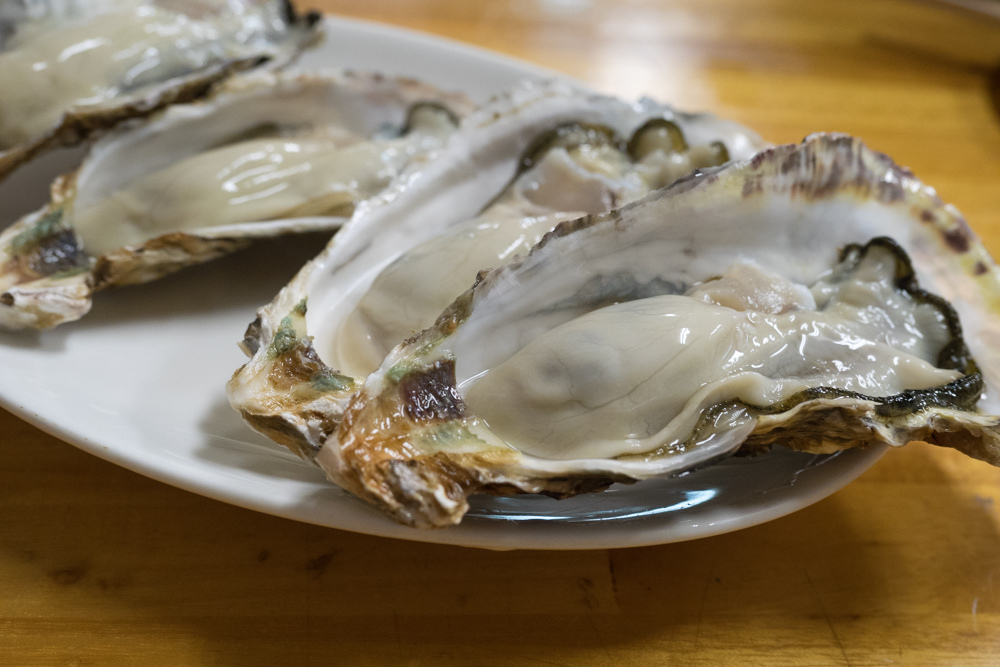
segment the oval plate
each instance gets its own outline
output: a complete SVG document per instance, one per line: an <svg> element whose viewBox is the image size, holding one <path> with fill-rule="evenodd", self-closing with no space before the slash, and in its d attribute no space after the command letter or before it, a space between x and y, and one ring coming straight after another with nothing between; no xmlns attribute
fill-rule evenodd
<svg viewBox="0 0 1000 667"><path fill-rule="evenodd" d="M821 457L782 451L750 459L733 459L681 478L652 481L561 501L536 496L477 498L461 527L424 532L394 524L325 480L322 472L248 429L228 404L223 383L246 360L235 344L261 304L268 302L304 262L320 250L325 238L282 239L145 286L98 294L93 311L82 320L45 333L0 333L0 404L34 425L90 453L157 480L225 502L293 519L367 534L488 548L580 549L636 546L687 540L740 529L780 517L826 497L868 469L884 451L882 447ZM323 45L303 58L299 68L342 67L414 76L447 89L461 89L479 102L525 78L555 76L532 65L446 40L366 22L326 19L328 35ZM70 167L81 151L64 151L35 162L0 186L0 227L45 201L52 176Z"/></svg>

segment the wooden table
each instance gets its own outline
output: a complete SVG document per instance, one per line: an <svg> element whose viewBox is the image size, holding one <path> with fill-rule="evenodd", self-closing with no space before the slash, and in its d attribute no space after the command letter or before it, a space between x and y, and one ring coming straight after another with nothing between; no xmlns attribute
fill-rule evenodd
<svg viewBox="0 0 1000 667"><path fill-rule="evenodd" d="M1000 665L1000 470L918 443L891 454L847 488L810 508L754 529L689 543L611 551L498 553L387 540L305 525L236 508L163 485L82 453L6 413L0 413L0 665L281 665L292 664L383 665L984 665ZM710 110L750 125L774 142L796 141L813 130L837 130L857 134L909 167L961 209L995 255L1000 254L1000 22L935 5L891 0L664 0L509 0L486 3L429 0L344 2L313 0L323 9L419 29L501 51L577 77L606 92L630 96L647 93L685 108Z"/></svg>

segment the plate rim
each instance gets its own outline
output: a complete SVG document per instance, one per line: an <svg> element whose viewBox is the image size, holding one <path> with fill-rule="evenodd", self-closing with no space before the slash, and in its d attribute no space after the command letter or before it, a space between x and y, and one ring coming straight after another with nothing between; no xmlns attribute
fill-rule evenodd
<svg viewBox="0 0 1000 667"><path fill-rule="evenodd" d="M352 496L346 499L360 507L349 507L346 521L342 511L337 522L321 516L321 503L284 505L253 497L233 484L221 483L210 475L204 478L184 473L191 466L182 466L165 458L149 457L144 450L114 447L95 441L68 425L46 417L28 408L17 395L0 383L0 406L42 431L92 455L161 483L232 505L292 520L369 535L423 542L503 550L516 549L566 550L622 548L678 542L712 536L758 525L781 517L808 506L838 491L869 469L888 449L883 446L847 452L834 469L844 468L837 474L825 474L804 492L800 489L749 513L734 512L703 525L680 527L670 522L657 523L646 519L605 523L599 531L577 524L530 526L523 522L481 519L468 521L457 527L430 531L411 528L394 523ZM344 31L372 35L389 43L403 41L416 48L458 56L517 71L521 77L556 78L584 86L567 76L517 58L448 38L367 20L326 15L324 19L328 32ZM312 56L335 49L328 36ZM328 481L332 492L345 493Z"/></svg>

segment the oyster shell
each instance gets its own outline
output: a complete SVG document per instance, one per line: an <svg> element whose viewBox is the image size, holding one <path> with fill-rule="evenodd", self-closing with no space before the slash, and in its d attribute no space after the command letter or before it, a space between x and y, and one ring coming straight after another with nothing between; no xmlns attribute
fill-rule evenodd
<svg viewBox="0 0 1000 667"><path fill-rule="evenodd" d="M425 331L397 347L354 395L337 431L326 441L316 460L333 480L398 521L423 528L459 523L472 493L541 493L562 497L627 482L688 471L740 451L757 451L777 444L818 454L881 442L898 447L916 439L954 448L995 465L1000 464L1000 361L996 354L1000 325L1000 270L954 209L889 159L847 136L815 135L800 145L773 148L747 160L691 177L610 214L583 218L560 225L523 259L484 274Z"/></svg>
<svg viewBox="0 0 1000 667"><path fill-rule="evenodd" d="M283 74L260 72L227 80L206 101L171 107L151 119L131 122L97 141L78 171L58 179L52 188L52 202L0 233L0 326L46 328L78 318L90 309L91 292L112 285L141 283L239 249L255 238L288 233L335 229L351 215L355 203L380 191L403 168L439 146L471 104L464 96L446 93L415 81L372 74Z"/></svg>
<svg viewBox="0 0 1000 667"><path fill-rule="evenodd" d="M309 459L337 426L349 398L392 345L433 322L438 313L473 280L479 268L500 264L507 255L523 251L562 220L611 209L696 168L752 154L762 142L743 127L708 115L682 114L648 100L634 104L573 89L559 83L526 84L467 117L444 150L430 162L400 179L387 193L364 204L323 253L307 265L271 304L261 309L243 344L251 360L234 374L227 387L231 403L252 427ZM393 295L393 287L416 287ZM380 317L388 312L401 317Z"/></svg>
<svg viewBox="0 0 1000 667"><path fill-rule="evenodd" d="M249 69L268 61L275 65L286 63L319 37L319 14L298 15L288 0L87 0L7 0L0 15L0 80L4 81L4 94L0 102L0 178L48 147L72 145L129 117L145 116L169 104L189 101L203 94L212 84L237 71Z"/></svg>

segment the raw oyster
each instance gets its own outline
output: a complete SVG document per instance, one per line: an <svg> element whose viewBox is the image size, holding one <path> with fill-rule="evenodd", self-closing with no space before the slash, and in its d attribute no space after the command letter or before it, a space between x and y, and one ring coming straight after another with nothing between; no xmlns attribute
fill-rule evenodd
<svg viewBox="0 0 1000 667"><path fill-rule="evenodd" d="M523 254L559 223L582 215L606 212L668 184L698 168L722 165L730 158L723 142L689 146L677 124L658 116L637 129L629 146L608 130L569 123L543 135L524 159L518 177L475 218L455 225L398 256L378 274L337 326L319 329L316 343L327 363L354 377L364 377L375 370L396 344L433 324L440 312L468 286L481 268L498 266L517 254Z"/></svg>
<svg viewBox="0 0 1000 667"><path fill-rule="evenodd" d="M379 192L405 167L440 146L472 104L462 95L445 93L415 81L372 74L283 74L260 72L227 80L205 101L170 108L151 119L129 123L97 141L79 170L55 181L50 204L0 233L0 326L45 328L79 318L90 309L91 292L108 286L146 282L189 265L203 262L243 247L254 238L294 232L333 230L350 216L356 203Z"/></svg>
<svg viewBox="0 0 1000 667"><path fill-rule="evenodd" d="M748 161L693 176L614 212L563 223L524 258L484 274L425 331L397 347L353 397L337 429L316 458L332 480L402 523L424 528L459 523L472 493L540 493L562 497L627 482L688 471L737 452L763 450L775 444L818 453L877 443L899 446L917 439L952 448L1000 466L1000 358L1000 270L956 212L910 174L848 136L814 135L801 144L766 150Z"/></svg>
<svg viewBox="0 0 1000 667"><path fill-rule="evenodd" d="M5 84L0 106L0 178L47 147L74 144L127 118L147 115L168 104L190 101L204 93L210 85L236 71L249 69L269 60L274 65L287 62L318 37L319 14L298 15L287 0L24 0L5 0L0 18L0 78Z"/></svg>
<svg viewBox="0 0 1000 667"><path fill-rule="evenodd" d="M647 100L635 104L575 90L558 83L524 85L467 117L444 151L419 170L403 177L384 195L365 204L318 258L309 263L260 315L248 331L243 347L252 359L227 383L230 401L252 427L309 459L338 424L345 405L364 377L396 343L433 322L438 313L473 280L479 268L500 265L506 256L524 251L560 221L618 206L697 168L751 155L762 144L755 135L735 124L707 115L682 114Z"/></svg>

